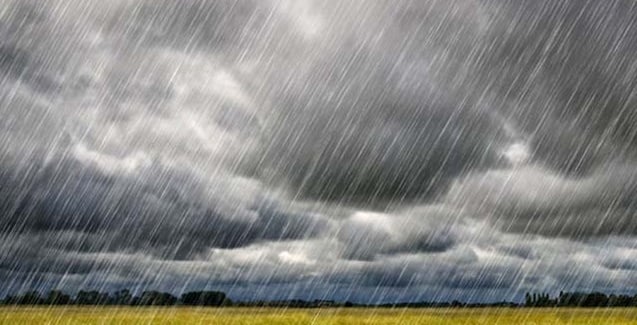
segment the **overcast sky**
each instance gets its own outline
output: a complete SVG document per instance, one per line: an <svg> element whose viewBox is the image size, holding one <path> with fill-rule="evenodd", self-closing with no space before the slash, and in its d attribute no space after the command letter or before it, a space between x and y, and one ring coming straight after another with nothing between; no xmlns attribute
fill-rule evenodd
<svg viewBox="0 0 637 325"><path fill-rule="evenodd" d="M637 293L637 9L632 1L353 1L265 0L237 1L170 0L56 1L0 0L0 294L30 289L166 290L178 294L185 290L223 289L234 299L321 298L367 302L459 299L463 301L519 300L526 291L598 290L610 293Z"/></svg>

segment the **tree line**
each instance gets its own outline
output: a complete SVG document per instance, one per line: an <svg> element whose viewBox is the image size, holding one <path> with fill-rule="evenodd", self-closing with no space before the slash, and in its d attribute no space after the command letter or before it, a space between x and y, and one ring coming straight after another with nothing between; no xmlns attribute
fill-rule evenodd
<svg viewBox="0 0 637 325"><path fill-rule="evenodd" d="M560 292L558 296L553 298L552 299L548 293L526 293L525 298L525 306L530 307L637 307L637 295L618 295L612 294L608 295L600 292L582 293L584 292Z"/></svg>
<svg viewBox="0 0 637 325"><path fill-rule="evenodd" d="M47 295L42 295L37 291L30 291L20 295L7 295L1 302L6 305L118 305L141 306L164 306L179 305L202 306L217 306L232 305L232 301L228 298L224 292L216 291L197 291L184 293L179 298L168 292L150 291L145 291L138 295L134 295L127 289L123 289L110 294L108 292L90 291L79 291L74 297L59 290L52 290Z"/></svg>
<svg viewBox="0 0 637 325"><path fill-rule="evenodd" d="M524 304L504 301L495 303L465 303L455 300L451 302L416 302L369 304L360 304L349 302L338 302L330 300L296 300L262 301L232 302L223 291L194 291L185 293L178 297L168 292L152 291L145 291L138 295L133 295L130 290L124 289L112 293L96 291L79 291L74 297L60 290L53 290L43 295L36 291L31 291L18 295L9 295L0 300L0 304L9 305L89 305L166 306L182 305L187 306L226 306L249 307L291 307L302 308L325 307L386 307L403 308L407 307L416 308L477 307L637 307L637 296L608 294L597 292L585 293L579 292L560 292L557 297L552 297L547 293L526 293Z"/></svg>

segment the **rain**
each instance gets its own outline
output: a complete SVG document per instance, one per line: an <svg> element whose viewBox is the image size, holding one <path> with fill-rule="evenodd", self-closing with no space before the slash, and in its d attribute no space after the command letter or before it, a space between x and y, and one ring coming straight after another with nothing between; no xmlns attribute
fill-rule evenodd
<svg viewBox="0 0 637 325"><path fill-rule="evenodd" d="M189 291L220 290L236 301L316 299L370 304L415 301L524 302L526 292L594 291L628 295L637 293L637 12L633 1L554 1L426 0L416 1L258 0L220 1L190 0L0 0L0 296L28 291L129 290L136 294L152 289L179 295Z"/></svg>

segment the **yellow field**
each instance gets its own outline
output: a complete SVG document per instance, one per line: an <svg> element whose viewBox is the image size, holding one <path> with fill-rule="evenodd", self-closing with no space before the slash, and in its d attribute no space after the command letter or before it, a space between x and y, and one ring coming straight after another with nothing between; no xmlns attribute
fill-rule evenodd
<svg viewBox="0 0 637 325"><path fill-rule="evenodd" d="M28 307L1 307L0 312L0 324L178 324L433 324L594 324L637 324L637 308L585 309L511 309L507 308L461 309L289 309L263 308L200 308L178 307L157 308L153 307Z"/></svg>

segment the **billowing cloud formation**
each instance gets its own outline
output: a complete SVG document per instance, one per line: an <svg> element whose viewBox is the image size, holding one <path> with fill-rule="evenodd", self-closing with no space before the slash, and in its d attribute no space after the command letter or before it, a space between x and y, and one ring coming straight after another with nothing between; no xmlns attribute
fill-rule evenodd
<svg viewBox="0 0 637 325"><path fill-rule="evenodd" d="M451 189L449 195L451 202L464 205L500 224L508 230L525 233L538 233L550 236L586 237L592 235L625 234L634 235L636 230L633 215L636 210L634 198L637 184L637 175L634 167L622 165L610 165L585 177L573 178L537 167L530 166L518 169L490 171L486 173L474 175L458 181Z"/></svg>
<svg viewBox="0 0 637 325"><path fill-rule="evenodd" d="M345 257L355 259L373 259L376 254L392 254L414 252L438 252L448 250L458 239L458 234L463 225L453 222L453 215L443 208L432 207L419 211L411 211L406 215L390 215L367 212L356 212L340 225L337 236L345 245Z"/></svg>
<svg viewBox="0 0 637 325"><path fill-rule="evenodd" d="M634 283L636 158L635 63L635 7L623 1L582 3L578 1L511 3L488 1L238 1L1 1L0 20L0 240L0 269L3 291L28 288L149 287L178 291L188 287L222 287L238 298L337 297L372 301L462 298L478 300L516 299L527 289L632 290Z"/></svg>

